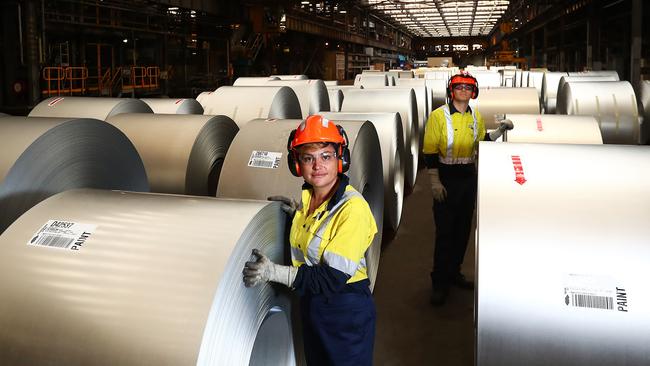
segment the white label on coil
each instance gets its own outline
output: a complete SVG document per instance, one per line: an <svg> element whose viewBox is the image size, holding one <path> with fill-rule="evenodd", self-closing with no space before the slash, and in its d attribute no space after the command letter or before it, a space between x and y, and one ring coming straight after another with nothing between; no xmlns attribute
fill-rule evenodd
<svg viewBox="0 0 650 366"><path fill-rule="evenodd" d="M49 247L54 248L73 250L79 250L84 246L86 241L96 229L97 225L79 223L61 220L49 220L38 232L34 234L28 245Z"/></svg>
<svg viewBox="0 0 650 366"><path fill-rule="evenodd" d="M280 163L282 156L282 152L277 152L259 151L253 150L248 163L248 167L264 168L271 169L275 169L279 168Z"/></svg>
<svg viewBox="0 0 650 366"><path fill-rule="evenodd" d="M616 310L620 312L628 312L627 289L610 277L598 275L567 274L564 280L564 303L570 307L599 309L610 310Z"/></svg>

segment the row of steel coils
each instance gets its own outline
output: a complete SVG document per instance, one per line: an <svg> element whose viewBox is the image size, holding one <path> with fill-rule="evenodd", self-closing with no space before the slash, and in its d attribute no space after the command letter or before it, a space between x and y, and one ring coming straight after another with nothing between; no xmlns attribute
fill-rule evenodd
<svg viewBox="0 0 650 366"><path fill-rule="evenodd" d="M404 196L415 184L424 126L429 112L446 102L446 80L451 70L432 70L426 78L410 72L365 73L358 76L353 87L296 76L238 79L233 87L222 87L193 99L128 99L65 97L48 98L34 108L28 117L0 117L0 203L2 210L0 233L0 292L4 295L0 310L0 329L4 329L0 358L11 364L127 364L150 365L207 364L302 364L300 337L295 336L292 302L288 290L267 286L246 290L241 283L241 268L252 248L259 247L275 261L286 263L286 222L278 204L265 201L272 194L298 198L302 181L286 169L287 135L308 114L320 113L344 126L350 139L351 159L350 181L367 199L380 230L366 257L373 286L379 262L383 228L398 231ZM481 144L480 182L486 182L485 166L502 164L504 159L486 158L491 148L509 151L523 167L528 182L516 186L517 190L535 186L536 171L525 152L551 148L513 142L602 143L606 134L596 116L569 116L540 114L540 104L524 100L522 89L510 87L522 101L506 93L477 101L488 123L492 114L506 114L517 126L508 135L509 144ZM488 201L491 185L479 191L479 241L488 243L489 218L501 220L506 213ZM488 281L489 269L479 271L479 315L484 301L494 294L480 287ZM479 317L479 351L494 336L489 326L482 327ZM598 153L615 147L605 145L588 150L594 165L605 162ZM553 202L537 191L529 193L538 205ZM573 167L584 154L574 154L563 163ZM499 88L482 89L479 98L488 97ZM504 174L517 175L521 170L494 169ZM498 307L483 319L498 319ZM481 260L481 269L496 262ZM621 153L638 147L614 148ZM488 347L480 355L496 353ZM502 107L489 108L500 100Z"/></svg>

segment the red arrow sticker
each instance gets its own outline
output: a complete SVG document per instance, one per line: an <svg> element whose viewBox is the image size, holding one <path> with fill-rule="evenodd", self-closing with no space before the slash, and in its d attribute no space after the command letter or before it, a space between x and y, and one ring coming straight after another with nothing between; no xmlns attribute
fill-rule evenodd
<svg viewBox="0 0 650 366"><path fill-rule="evenodd" d="M178 104L182 102L183 100L184 99L179 99L177 100L176 100L175 104Z"/></svg>
<svg viewBox="0 0 650 366"><path fill-rule="evenodd" d="M525 179L523 167L520 156L516 155L512 155L511 157L515 174L515 181L521 185L523 185L527 180Z"/></svg>
<svg viewBox="0 0 650 366"><path fill-rule="evenodd" d="M541 117L537 117L537 121L536 119L537 125L537 130L541 132L542 130L543 132L543 127Z"/></svg>

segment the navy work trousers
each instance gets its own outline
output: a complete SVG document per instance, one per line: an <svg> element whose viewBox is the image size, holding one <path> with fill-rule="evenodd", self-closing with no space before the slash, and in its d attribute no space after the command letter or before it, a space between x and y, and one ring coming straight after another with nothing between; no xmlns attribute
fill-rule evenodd
<svg viewBox="0 0 650 366"><path fill-rule="evenodd" d="M304 346L308 366L328 365L327 366L340 365L361 366L372 365L376 314L374 302L370 294L353 292L351 293L338 293L328 299L322 295L308 295L302 296L300 305L302 318Z"/></svg>
<svg viewBox="0 0 650 366"><path fill-rule="evenodd" d="M475 205L477 189L477 174L474 164L450 165L440 164L439 169L440 179L447 192L446 200L442 202L434 202L433 209L436 231L433 270L431 274L433 286L438 286L444 288L448 287L453 278L459 275L468 244Z"/></svg>

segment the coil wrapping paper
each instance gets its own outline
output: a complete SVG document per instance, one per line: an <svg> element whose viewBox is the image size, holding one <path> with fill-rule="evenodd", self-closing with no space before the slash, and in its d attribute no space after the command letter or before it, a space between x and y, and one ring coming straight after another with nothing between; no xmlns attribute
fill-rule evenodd
<svg viewBox="0 0 650 366"><path fill-rule="evenodd" d="M122 131L134 145L144 164L151 192L214 196L221 168L230 144L239 129L229 117L222 116L134 114L121 114L110 118L107 121Z"/></svg>
<svg viewBox="0 0 650 366"><path fill-rule="evenodd" d="M566 84L563 89L563 98L558 100L557 109L557 114L580 115L590 115L598 119L604 143L609 144L637 144L639 140L639 117L635 93L630 83L626 81L604 81L602 82L583 82Z"/></svg>
<svg viewBox="0 0 650 366"><path fill-rule="evenodd" d="M240 128L252 119L263 118L276 118L280 119L289 118L302 118L302 114L300 104L295 92L291 88L284 86L239 86L235 87L223 86L205 97L202 103L205 115L224 115L232 119Z"/></svg>
<svg viewBox="0 0 650 366"><path fill-rule="evenodd" d="M261 119L252 121L242 128L234 139L224 162L217 191L217 197L228 198L263 200L272 195L279 195L299 199L301 194L302 178L292 176L287 167L287 140L291 130L295 129L302 120L266 120ZM377 133L372 123L367 122L362 124L355 122L335 121L345 129L350 141L351 161L350 170L346 173L350 178L350 183L367 199L378 226L378 232L366 254L368 273L372 286L374 286L380 255L383 221L384 190L382 173L381 150ZM274 166L257 164L258 157L266 152Z"/></svg>
<svg viewBox="0 0 650 366"><path fill-rule="evenodd" d="M602 70L598 71L592 71L574 72L570 72L569 71L568 76L584 77L582 76L598 76L611 77L615 78L615 81L620 81L619 76L617 71L613 70Z"/></svg>
<svg viewBox="0 0 650 366"><path fill-rule="evenodd" d="M413 189L416 180L420 147L419 144L420 138L418 113L416 102L415 92L411 90L388 88L389 89L357 90L350 90L345 92L345 96L341 112L390 112L396 112L400 114L404 136L405 155L402 160L405 168L405 184L408 189Z"/></svg>
<svg viewBox="0 0 650 366"><path fill-rule="evenodd" d="M650 187L647 183L650 169L650 148L634 146L523 144L493 144L481 142L478 185L477 264L478 281L477 302L477 366L541 366L650 365L650 297L647 280L650 275L650 225ZM517 175L524 184L515 181Z"/></svg>
<svg viewBox="0 0 650 366"><path fill-rule="evenodd" d="M542 82L542 88L541 92L542 98L542 105L546 114L554 114L556 108L558 87L561 79L565 76L568 76L566 72L546 72L543 77Z"/></svg>
<svg viewBox="0 0 650 366"><path fill-rule="evenodd" d="M292 88L298 98L302 112L302 118L304 119L311 115L316 114L321 111L330 111L330 103L327 88L322 80L287 80L271 81L266 85L280 85Z"/></svg>
<svg viewBox="0 0 650 366"><path fill-rule="evenodd" d="M309 78L305 75L271 75L270 78L276 78L282 80L306 80Z"/></svg>
<svg viewBox="0 0 650 366"><path fill-rule="evenodd" d="M446 93L447 81L440 79L427 79L426 84L430 91L430 99L429 104L432 111L443 105L447 103L447 97Z"/></svg>
<svg viewBox="0 0 650 366"><path fill-rule="evenodd" d="M203 114L203 108L200 103L200 102L195 99L177 98L172 99L168 98L140 98L144 102L152 109L153 113L160 114Z"/></svg>
<svg viewBox="0 0 650 366"><path fill-rule="evenodd" d="M30 117L5 117L0 120L0 233L22 214L41 201L55 194L70 189L81 188L118 189L137 191L149 191L145 170L142 161L133 145L121 131L105 122L93 119L77 119Z"/></svg>
<svg viewBox="0 0 650 366"><path fill-rule="evenodd" d="M335 112L339 112L342 104L343 103L344 95L341 89L328 87L328 94L330 105L330 107L331 111Z"/></svg>
<svg viewBox="0 0 650 366"><path fill-rule="evenodd" d="M480 88L484 88L491 87L489 88L498 87L502 87L502 78L500 73L492 71L470 71L471 75L473 75L477 80Z"/></svg>
<svg viewBox="0 0 650 366"><path fill-rule="evenodd" d="M233 86L256 86L265 85L266 82L273 80L280 80L280 78L276 77L239 77L233 82Z"/></svg>
<svg viewBox="0 0 650 366"><path fill-rule="evenodd" d="M484 119L486 129L490 130L498 128L495 117L498 114L540 114L539 100L536 92L534 88L516 88L500 87L498 88L480 88L479 94L477 99L470 99L470 104L471 108L477 108Z"/></svg>
<svg viewBox="0 0 650 366"><path fill-rule="evenodd" d="M641 144L646 144L646 145L650 143L650 80L642 80L640 86L640 100L643 111L644 118L643 123L641 127Z"/></svg>
<svg viewBox="0 0 650 366"><path fill-rule="evenodd" d="M241 271L253 248L259 248L275 262L284 263L284 219L277 203L228 200L210 198L91 190L72 190L54 196L35 207L14 223L0 238L0 271L5 277L0 282L3 299L0 309L0 359L7 364L39 365L234 365L265 364L258 359L266 355L269 364L286 365L295 364L289 315L290 307L288 291L266 285L248 289L243 286ZM84 230L90 234L77 250L40 246L44 234L32 245L28 245L49 219L95 226Z"/></svg>
<svg viewBox="0 0 650 366"><path fill-rule="evenodd" d="M91 97L53 97L45 99L35 106L33 110L27 115L30 117L49 117L72 118L93 118L105 121L109 117L122 113L153 113L152 109L145 103L139 99L123 98Z"/></svg>
<svg viewBox="0 0 650 366"><path fill-rule="evenodd" d="M587 82L614 81L619 81L615 77L611 75L607 76L608 75L602 76L596 76L585 74L581 76L563 76L560 80L557 90L557 99L564 99L564 87L566 83Z"/></svg>
<svg viewBox="0 0 650 366"><path fill-rule="evenodd" d="M381 88L389 86L389 81L387 75L382 73L377 75L374 73L365 73L361 74L357 74L354 81L354 87L373 88Z"/></svg>
<svg viewBox="0 0 650 366"><path fill-rule="evenodd" d="M504 141L520 143L552 143L575 144L602 144L602 136L596 119L590 116L545 115L521 114L507 114L506 117L513 122L514 129L503 134Z"/></svg>
<svg viewBox="0 0 650 366"><path fill-rule="evenodd" d="M404 190L404 169L401 158L404 154L403 135L402 126L399 114L395 113L336 113L328 112L322 114L324 117L336 122L341 120L346 121L358 121L362 123L368 121L374 125L378 135L381 153L383 172L384 194L384 222L395 233L400 225L403 204Z"/></svg>

